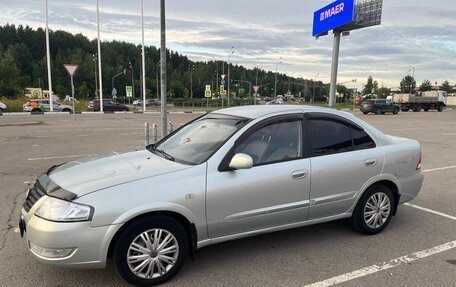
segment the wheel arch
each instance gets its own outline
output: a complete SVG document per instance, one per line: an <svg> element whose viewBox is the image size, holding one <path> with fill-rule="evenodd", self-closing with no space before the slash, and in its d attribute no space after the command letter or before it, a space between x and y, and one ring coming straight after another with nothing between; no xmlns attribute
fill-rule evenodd
<svg viewBox="0 0 456 287"><path fill-rule="evenodd" d="M177 212L171 211L163 210L161 211L153 211L144 213L136 216L130 219L122 225L122 227L118 229L110 241L108 249L107 258L111 258L115 246L119 237L127 227L137 221L148 217L157 216L164 216L172 218L182 225L187 235L190 249L189 254L192 259L194 259L196 253L197 247L197 233L196 229L195 224L191 222L183 215Z"/></svg>

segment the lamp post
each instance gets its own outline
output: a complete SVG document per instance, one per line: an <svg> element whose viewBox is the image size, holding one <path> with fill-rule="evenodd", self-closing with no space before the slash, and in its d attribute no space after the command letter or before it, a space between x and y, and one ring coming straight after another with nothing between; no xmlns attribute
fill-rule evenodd
<svg viewBox="0 0 456 287"><path fill-rule="evenodd" d="M130 60L129 65L129 66L131 70L131 79L132 85L131 83L132 87L132 94L133 98L135 98L134 87L134 77L133 66Z"/></svg>
<svg viewBox="0 0 456 287"><path fill-rule="evenodd" d="M114 79L118 76L124 74L125 76L126 72L126 69L123 70L123 71L117 74L112 77L112 89L114 92Z"/></svg>
<svg viewBox="0 0 456 287"><path fill-rule="evenodd" d="M414 78L415 68L415 66L410 65L409 68L410 68L409 71L409 73L411 69L412 71L412 81L410 83L410 94L412 94L412 90Z"/></svg>
<svg viewBox="0 0 456 287"><path fill-rule="evenodd" d="M99 79L99 86L100 108L100 112L103 112L103 98L102 79L102 75L101 56L101 46L100 33L99 14L99 0L97 0L96 6L97 30L97 49L98 51L97 55L98 59Z"/></svg>
<svg viewBox="0 0 456 287"><path fill-rule="evenodd" d="M95 98L98 98L98 88L97 71L97 63L96 65L97 58L96 54L94 54L92 55L93 59L94 65L95 70L94 68L95 76Z"/></svg>
<svg viewBox="0 0 456 287"><path fill-rule="evenodd" d="M192 100L193 98L193 78L192 74L193 75L194 66L193 64L188 66L190 71L190 94Z"/></svg>
<svg viewBox="0 0 456 287"><path fill-rule="evenodd" d="M319 74L318 72L314 78L313 87L312 99L312 103L314 103L315 99L315 84L316 80L319 75Z"/></svg>
<svg viewBox="0 0 456 287"><path fill-rule="evenodd" d="M157 63L156 72L156 89L157 97L157 101L160 101L160 97L159 80L159 74L160 62Z"/></svg>
<svg viewBox="0 0 456 287"><path fill-rule="evenodd" d="M48 79L50 107L50 110L52 113L53 109L53 98L51 72L50 53L49 35L48 20L48 2L49 1L45 0L45 20L46 28L45 26L46 32L46 55L47 61Z"/></svg>
<svg viewBox="0 0 456 287"><path fill-rule="evenodd" d="M228 107L230 106L230 59L231 57L234 53L234 46L232 46L232 47L229 54L227 63L228 67L228 85L227 89L228 97L227 99Z"/></svg>
<svg viewBox="0 0 456 287"><path fill-rule="evenodd" d="M277 96L277 73L278 65L282 63L282 58L281 56L279 60L276 64L275 75L274 90L274 100Z"/></svg>

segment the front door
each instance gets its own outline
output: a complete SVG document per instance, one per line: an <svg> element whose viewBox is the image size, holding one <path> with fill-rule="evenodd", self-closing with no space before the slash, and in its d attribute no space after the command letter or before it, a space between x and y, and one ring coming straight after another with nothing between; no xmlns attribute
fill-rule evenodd
<svg viewBox="0 0 456 287"><path fill-rule="evenodd" d="M255 126L244 134L236 143L227 157L228 162L235 153L245 153L252 157L254 164L253 168L240 170L219 170L219 164L208 162L207 185L207 213L208 231L211 238L221 237L299 222L305 221L308 216L310 184L309 176L310 170L310 160L303 157L303 138L302 115L276 118Z"/></svg>

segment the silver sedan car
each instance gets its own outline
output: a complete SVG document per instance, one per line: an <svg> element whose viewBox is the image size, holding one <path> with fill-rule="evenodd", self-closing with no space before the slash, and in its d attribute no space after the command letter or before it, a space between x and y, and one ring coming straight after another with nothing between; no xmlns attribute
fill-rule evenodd
<svg viewBox="0 0 456 287"><path fill-rule="evenodd" d="M420 146L418 141L386 135L351 114L330 109L301 106L267 105L223 109L203 116L187 124L159 142L150 146L86 158L50 168L28 191L20 219L20 229L33 256L43 263L64 267L85 268L103 268L111 257L119 273L129 283L145 286L159 284L174 276L188 256L194 256L197 249L212 244L268 232L293 228L345 218L350 219L353 227L361 233L374 234L381 232L387 226L399 205L416 197L423 183Z"/></svg>

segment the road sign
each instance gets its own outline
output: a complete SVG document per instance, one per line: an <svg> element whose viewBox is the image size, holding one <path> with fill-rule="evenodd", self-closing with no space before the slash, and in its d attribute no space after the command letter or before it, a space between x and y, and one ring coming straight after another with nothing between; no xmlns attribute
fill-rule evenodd
<svg viewBox="0 0 456 287"><path fill-rule="evenodd" d="M115 96L116 98L117 92L116 88L113 88L112 91L112 95L113 99Z"/></svg>
<svg viewBox="0 0 456 287"><path fill-rule="evenodd" d="M223 85L225 85L225 80L222 80L221 83Z"/></svg>
<svg viewBox="0 0 456 287"><path fill-rule="evenodd" d="M226 89L224 89L224 84L223 84L221 85L220 86L220 92L222 92Z"/></svg>
<svg viewBox="0 0 456 287"><path fill-rule="evenodd" d="M126 97L127 97L131 98L132 96L132 86L126 86Z"/></svg>
<svg viewBox="0 0 456 287"><path fill-rule="evenodd" d="M252 86L254 90L255 93L258 93L258 91L260 87L261 86Z"/></svg>
<svg viewBox="0 0 456 287"><path fill-rule="evenodd" d="M63 65L66 70L70 76L72 78L76 72L78 68L78 65L72 64L65 64Z"/></svg>
<svg viewBox="0 0 456 287"><path fill-rule="evenodd" d="M206 91L211 91L211 85L206 85L205 88Z"/></svg>
<svg viewBox="0 0 456 287"><path fill-rule="evenodd" d="M222 74L221 77L222 80L224 80L226 75L224 74Z"/></svg>
<svg viewBox="0 0 456 287"><path fill-rule="evenodd" d="M208 98L212 97L212 94L210 88L209 90L205 90L205 97Z"/></svg>

